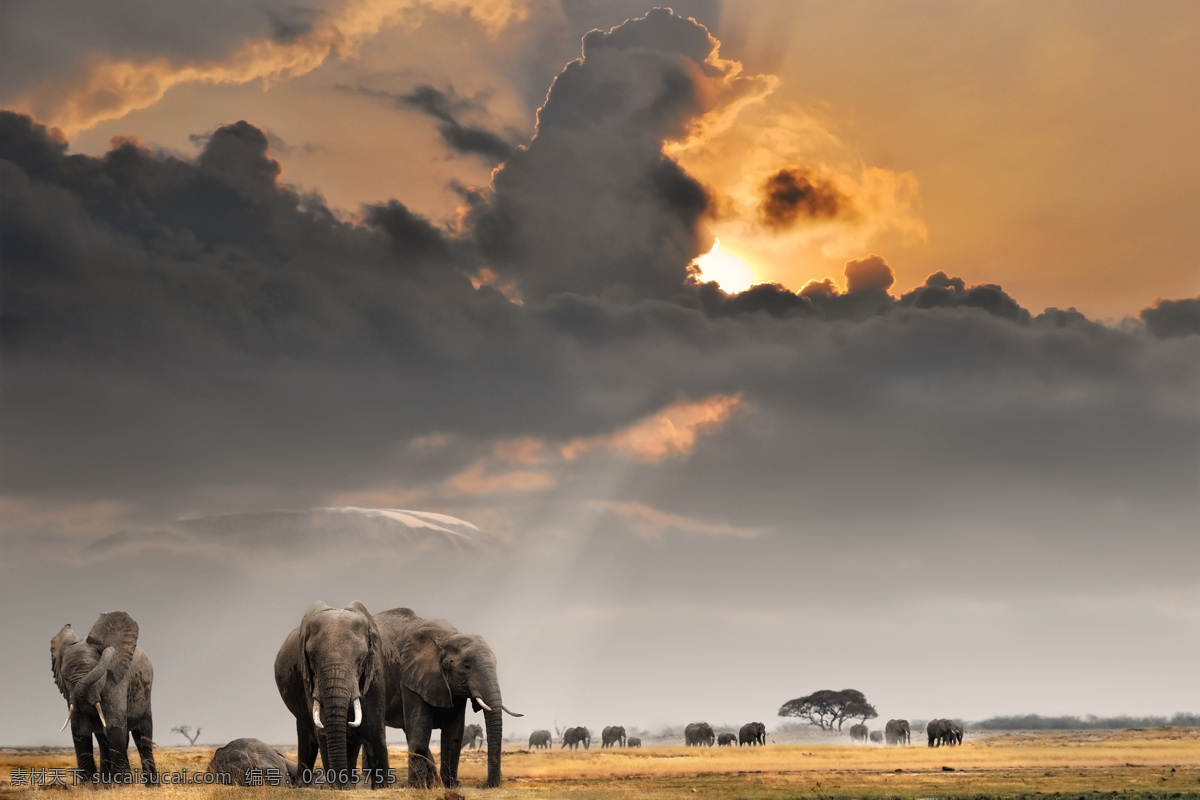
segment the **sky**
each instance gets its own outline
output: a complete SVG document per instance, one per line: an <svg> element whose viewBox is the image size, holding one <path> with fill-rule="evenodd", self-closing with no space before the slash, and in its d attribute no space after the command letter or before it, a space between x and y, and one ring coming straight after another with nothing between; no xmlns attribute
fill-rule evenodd
<svg viewBox="0 0 1200 800"><path fill-rule="evenodd" d="M680 2L670 11L632 2L297 0L207 4L130 0L100 6L11 0L0 4L0 627L0 745L70 745L46 647L64 622L85 630L105 610L129 611L155 667L156 742L182 745L172 726L200 726L213 744L248 735L287 745L295 728L273 685L273 655L313 601L413 610L485 636L497 654L511 733L568 726L778 723L779 705L820 688L859 688L886 719L1031 714L1165 715L1200 711L1193 670L1200 654L1200 9L1193 3L1025 2Z"/></svg>

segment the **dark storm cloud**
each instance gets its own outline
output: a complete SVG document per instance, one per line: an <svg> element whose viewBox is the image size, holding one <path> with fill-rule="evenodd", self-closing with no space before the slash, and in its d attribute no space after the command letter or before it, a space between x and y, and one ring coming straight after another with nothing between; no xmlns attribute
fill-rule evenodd
<svg viewBox="0 0 1200 800"><path fill-rule="evenodd" d="M789 167L780 170L767 178L761 188L762 197L759 208L760 217L765 224L774 228L788 228L803 220L816 220L832 218L849 213L849 200L830 183L821 180L799 168Z"/></svg>
<svg viewBox="0 0 1200 800"><path fill-rule="evenodd" d="M481 156L490 163L498 163L506 159L513 151L514 145L502 136L482 126L460 123L459 116L467 112L483 112L483 106L475 99L464 98L456 94L452 86L445 92L427 84L420 84L407 93L395 93L361 87L354 90L363 95L385 100L400 108L410 108L421 112L439 121L438 131L444 143L460 154Z"/></svg>
<svg viewBox="0 0 1200 800"><path fill-rule="evenodd" d="M583 57L567 65L554 82L540 111L535 139L512 156L495 175L492 203L472 220L478 243L497 272L514 280L523 298L538 299L562 291L600 295L607 291L628 292L640 297L672 297L686 280L688 263L702 250L695 223L708 205L707 191L661 152L664 139L681 136L691 120L706 110L707 82L721 80L720 70L705 61L717 45L702 26L659 9L607 32L595 30L583 37Z"/></svg>
<svg viewBox="0 0 1200 800"><path fill-rule="evenodd" d="M395 201L366 209L360 226L341 221L321 203L281 185L267 134L245 121L216 130L193 162L123 143L101 158L75 155L24 116L0 115L0 187L5 219L0 327L6 367L0 386L3 484L14 497L110 499L153 514L200 506L311 507L338 493L389 487L440 499L443 506L520 515L520 491L578 492L579 465L541 482L532 470L512 480L478 466L497 441L525 436L551 450L569 441L608 436L681 400L740 395L747 410L715 432L720 460L698 443L694 457L654 466L656 480L627 486L647 508L749 528L775 528L769 517L833 519L856 505L853 488L867 481L888 504L909 511L998 505L983 483L1007 487L1035 508L1048 474L1071 497L1126 497L1130 505L1173 520L1188 510L1198 428L1193 360L1200 337L1155 338L1139 328L1111 329L1058 309L1033 317L1000 288L939 274L895 299L893 270L877 255L849 263L844 292L828 281L795 291L764 285L733 296L687 279L707 194L660 148L700 110L698 83L717 68L704 61L712 42L697 24L659 12L587 39L584 58L567 66L546 99L535 139L497 172L494 192L459 187L471 210L463 232L451 233ZM478 277L483 266L515 281L525 303L517 306ZM444 433L444 447L419 456L412 442ZM1179 310L1167 302L1144 315L1151 332L1156 318ZM701 499L688 498L698 479L708 487Z"/></svg>
<svg viewBox="0 0 1200 800"><path fill-rule="evenodd" d="M1200 334L1200 297L1176 300L1160 300L1152 307L1145 309L1140 313L1140 317L1152 333L1159 338L1179 337Z"/></svg>

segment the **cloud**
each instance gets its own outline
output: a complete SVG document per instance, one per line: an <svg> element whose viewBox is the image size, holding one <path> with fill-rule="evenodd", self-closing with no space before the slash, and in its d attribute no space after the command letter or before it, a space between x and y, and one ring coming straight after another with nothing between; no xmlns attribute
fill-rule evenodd
<svg viewBox="0 0 1200 800"><path fill-rule="evenodd" d="M275 20L273 36L246 40L224 58L201 61L177 61L164 57L140 59L102 58L87 66L86 74L79 80L47 84L15 101L13 107L72 134L155 104L172 88L188 83L243 84L261 80L265 83L296 78L312 72L331 58L353 58L362 44L385 28L398 25L415 28L427 12L470 15L494 35L526 11L510 2L490 3L482 7L459 0L438 0L432 3L411 3L404 0L343 0L324 14L305 13Z"/></svg>
<svg viewBox="0 0 1200 800"><path fill-rule="evenodd" d="M669 533L679 533L741 538L752 538L762 535L764 529L740 527L735 525L710 523L680 515L667 513L639 503L619 502L595 504L602 510L622 518L636 534L648 539L657 539Z"/></svg>
<svg viewBox="0 0 1200 800"><path fill-rule="evenodd" d="M686 279L688 265L703 249L695 224L710 202L705 188L663 153L663 141L686 136L691 124L710 109L735 67L715 59L717 43L702 26L660 8L608 31L593 31L583 38L583 56L567 65L554 81L539 112L535 138L515 154L493 175L493 196L471 219L476 239L496 274L513 280L526 301L565 291L593 295L622 290L641 297L671 297Z"/></svg>
<svg viewBox="0 0 1200 800"><path fill-rule="evenodd" d="M895 280L894 272L882 257L877 255L871 255L861 259L855 260L846 264L847 293L866 292L884 292L894 284Z"/></svg>
<svg viewBox="0 0 1200 800"><path fill-rule="evenodd" d="M464 112L483 110L477 101L458 96L452 86L445 92L427 84L419 84L410 91L400 94L361 87L354 90L361 94L386 100L397 107L415 109L439 121L438 131L444 143L460 154L481 156L490 163L494 164L505 160L514 151L514 145L498 134L480 125L463 125L457 117Z"/></svg>
<svg viewBox="0 0 1200 800"><path fill-rule="evenodd" d="M760 217L766 225L776 228L787 228L802 220L834 217L850 211L845 197L841 195L833 185L807 174L804 169L791 167L781 169L767 178L762 185L762 199L759 209Z"/></svg>
<svg viewBox="0 0 1200 800"><path fill-rule="evenodd" d="M1158 300L1153 307L1142 310L1139 316L1154 335L1161 339L1200 334L1200 297L1176 300Z"/></svg>
<svg viewBox="0 0 1200 800"><path fill-rule="evenodd" d="M657 462L670 458L686 457L695 446L700 435L723 425L742 404L742 397L736 396L712 396L700 401L685 401L674 404L637 423L608 435L572 440L561 447L562 456L570 461L592 452L608 450L647 463Z"/></svg>

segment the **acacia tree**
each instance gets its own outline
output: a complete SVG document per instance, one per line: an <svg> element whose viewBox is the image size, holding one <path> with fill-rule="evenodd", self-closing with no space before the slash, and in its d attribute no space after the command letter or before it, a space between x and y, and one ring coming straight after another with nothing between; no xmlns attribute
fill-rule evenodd
<svg viewBox="0 0 1200 800"><path fill-rule="evenodd" d="M809 695L788 701L780 708L778 715L784 717L798 717L825 730L832 730L835 724L840 731L845 720L860 719L864 721L879 716L873 706L867 702L862 692L851 689L844 690L820 690Z"/></svg>
<svg viewBox="0 0 1200 800"><path fill-rule="evenodd" d="M177 732L179 733L189 740L190 745L195 745L195 743L201 733L201 728L197 727L193 734L191 727L186 725L173 728L171 732Z"/></svg>

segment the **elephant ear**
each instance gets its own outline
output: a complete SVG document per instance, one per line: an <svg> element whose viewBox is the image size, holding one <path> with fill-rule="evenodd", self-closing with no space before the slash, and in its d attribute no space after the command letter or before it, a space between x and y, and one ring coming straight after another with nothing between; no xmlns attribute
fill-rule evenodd
<svg viewBox="0 0 1200 800"><path fill-rule="evenodd" d="M129 672L138 641L139 629L138 625L131 616L124 612L104 612L93 626L87 637L87 643L97 648L100 654L112 647L114 652L108 667L108 671L116 682L122 681Z"/></svg>
<svg viewBox="0 0 1200 800"><path fill-rule="evenodd" d="M74 631L71 625L67 623L51 641L51 666L55 682L66 701L70 701L70 692L63 673L63 657L66 649L79 641L78 636Z"/></svg>
<svg viewBox="0 0 1200 800"><path fill-rule="evenodd" d="M320 600L312 604L303 617L299 629L299 650L298 659L303 685L306 692L312 692L312 673L309 667L306 645L308 637L317 614L330 609L328 605Z"/></svg>
<svg viewBox="0 0 1200 800"><path fill-rule="evenodd" d="M375 620L366 608L364 604L359 601L353 601L345 609L358 612L365 618L368 629L368 651L363 670L364 677L360 692L365 695L376 680L381 677L383 666L383 646L381 634Z"/></svg>
<svg viewBox="0 0 1200 800"><path fill-rule="evenodd" d="M453 706L453 696L441 666L442 641L457 631L445 623L435 621L421 623L411 628L398 649L399 670L402 684L416 692L427 702L433 706L447 708Z"/></svg>

